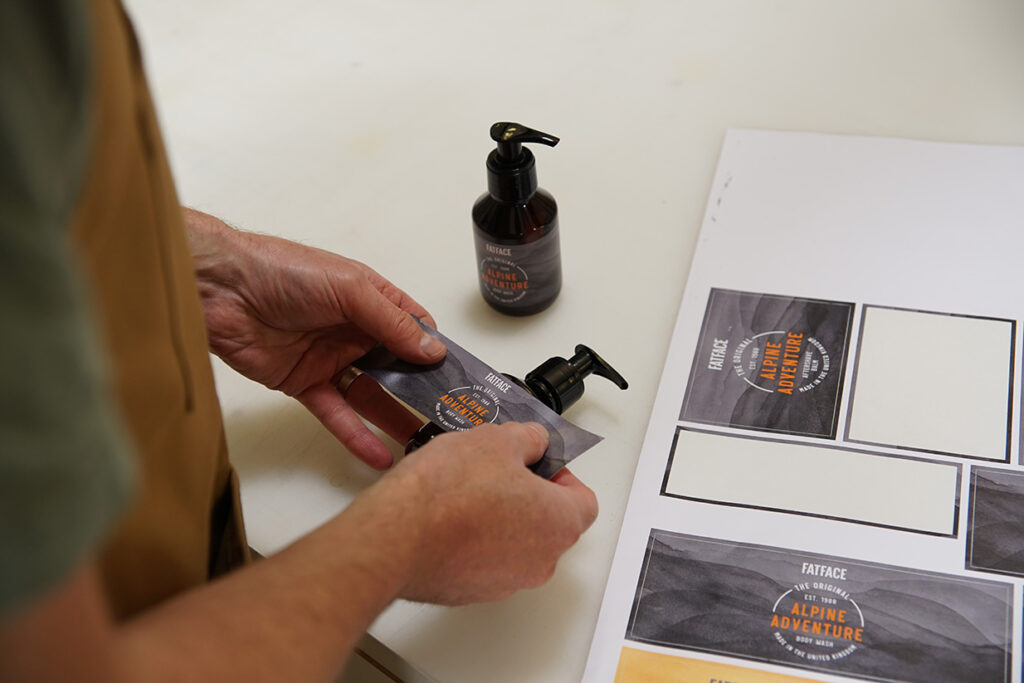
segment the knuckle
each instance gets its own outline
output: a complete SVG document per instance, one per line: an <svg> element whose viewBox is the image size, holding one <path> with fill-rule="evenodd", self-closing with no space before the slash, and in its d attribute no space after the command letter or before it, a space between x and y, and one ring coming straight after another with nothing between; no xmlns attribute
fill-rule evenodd
<svg viewBox="0 0 1024 683"><path fill-rule="evenodd" d="M554 575L556 566L556 562L548 562L535 569L525 579L523 583L523 588L532 589L538 588L546 584Z"/></svg>
<svg viewBox="0 0 1024 683"><path fill-rule="evenodd" d="M559 549L563 552L573 546L578 540L582 532L582 531L575 528L570 528L566 527L559 536Z"/></svg>
<svg viewBox="0 0 1024 683"><path fill-rule="evenodd" d="M599 515L599 503L595 493L588 490L589 494L587 497L585 506L583 511L582 520L584 524L584 528L587 528L593 524Z"/></svg>
<svg viewBox="0 0 1024 683"><path fill-rule="evenodd" d="M553 533L552 541L560 554L564 552L574 545L579 539L585 529L583 525L578 524L568 521L552 531Z"/></svg>
<svg viewBox="0 0 1024 683"><path fill-rule="evenodd" d="M328 282L331 289L343 296L350 292L360 292L364 282L357 272L351 269L342 268L334 270L330 273Z"/></svg>
<svg viewBox="0 0 1024 683"><path fill-rule="evenodd" d="M490 599L497 601L501 601L506 599L510 597L515 594L516 590L512 588L499 588L501 589L496 589Z"/></svg>
<svg viewBox="0 0 1024 683"><path fill-rule="evenodd" d="M418 338L420 335L420 330L411 317L402 313L396 309L393 308L389 310L387 320L384 327L383 332L389 340L400 341L405 341Z"/></svg>
<svg viewBox="0 0 1024 683"><path fill-rule="evenodd" d="M520 448L525 446L531 451L541 451L547 447L547 435L543 428L530 426L535 423L508 422L500 426L505 429L507 438L513 439L518 443Z"/></svg>

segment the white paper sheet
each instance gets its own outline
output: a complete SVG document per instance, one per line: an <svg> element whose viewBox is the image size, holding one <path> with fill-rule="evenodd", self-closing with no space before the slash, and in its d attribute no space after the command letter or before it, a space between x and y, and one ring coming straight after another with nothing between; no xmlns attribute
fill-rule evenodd
<svg viewBox="0 0 1024 683"><path fill-rule="evenodd" d="M585 674L584 681L838 680L1020 681L1024 522L1024 471L1020 463L1021 325L1024 305L1024 149L902 140L736 130L725 141L633 486Z"/></svg>

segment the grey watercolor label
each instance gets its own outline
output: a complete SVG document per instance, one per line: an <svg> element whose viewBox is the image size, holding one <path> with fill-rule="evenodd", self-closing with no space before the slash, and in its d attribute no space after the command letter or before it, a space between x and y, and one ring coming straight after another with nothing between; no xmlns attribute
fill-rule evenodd
<svg viewBox="0 0 1024 683"><path fill-rule="evenodd" d="M480 285L483 296L489 301L501 305L519 304L526 306L554 295L561 287L561 268L559 238L556 221L552 221L548 234L536 241L519 245L509 245L492 242L479 228L474 231Z"/></svg>
<svg viewBox="0 0 1024 683"><path fill-rule="evenodd" d="M680 417L680 420L779 433L829 438L835 438L854 304L849 303L717 289L711 289Z"/></svg>
<svg viewBox="0 0 1024 683"><path fill-rule="evenodd" d="M530 468L545 479L552 477L569 462L601 441L601 437L570 423L497 371L440 333L420 321L420 325L430 334L445 343L448 353L442 362L431 365L417 365L400 360L380 345L355 363L356 367L371 375L381 385L431 421L449 431L462 431L487 423L501 424L509 421L541 423L549 432L549 447L542 459Z"/></svg>
<svg viewBox="0 0 1024 683"><path fill-rule="evenodd" d="M876 681L903 681L1005 683L1010 680L1013 591L1012 584L886 565L840 557L686 535L652 529L626 635L627 639L676 648L702 651Z"/></svg>
<svg viewBox="0 0 1024 683"><path fill-rule="evenodd" d="M1024 577L1024 520L1021 516L1021 511L1024 507L1024 471L974 467L971 472L970 499L966 568Z"/></svg>

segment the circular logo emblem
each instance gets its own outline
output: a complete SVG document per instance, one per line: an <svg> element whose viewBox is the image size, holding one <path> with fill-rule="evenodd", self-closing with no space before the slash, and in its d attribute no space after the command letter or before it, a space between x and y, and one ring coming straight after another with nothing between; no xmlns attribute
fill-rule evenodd
<svg viewBox="0 0 1024 683"><path fill-rule="evenodd" d="M529 288L528 275L524 269L512 261L494 257L489 257L482 260L480 266L480 273L481 281L489 294L497 301L503 303L509 303L517 301L524 296Z"/></svg>
<svg viewBox="0 0 1024 683"><path fill-rule="evenodd" d="M845 658L863 646L865 623L861 610L845 590L829 583L815 582L797 585L780 596L773 607L770 625L776 642L793 655L811 662L828 662Z"/></svg>
<svg viewBox="0 0 1024 683"><path fill-rule="evenodd" d="M790 396L812 390L823 382L830 372L831 360L828 351L820 341L803 333L786 330L776 330L748 337L738 344L732 355L732 363L735 373L753 388L769 393L782 393Z"/></svg>
<svg viewBox="0 0 1024 683"><path fill-rule="evenodd" d="M462 431L486 423L495 422L500 408L498 398L494 391L484 385L472 385L452 389L439 397L434 409L437 422L450 431Z"/></svg>

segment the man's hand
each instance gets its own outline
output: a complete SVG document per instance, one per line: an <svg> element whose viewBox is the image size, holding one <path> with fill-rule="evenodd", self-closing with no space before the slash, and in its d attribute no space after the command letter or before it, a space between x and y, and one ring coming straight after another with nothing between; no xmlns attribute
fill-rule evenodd
<svg viewBox="0 0 1024 683"><path fill-rule="evenodd" d="M378 543L389 547L389 560L401 563L387 573L405 580L398 588L398 598L452 605L502 599L523 588L538 587L550 578L560 557L594 521L599 507L594 493L565 468L549 481L532 473L526 466L540 459L548 444L547 432L537 423L506 423L500 426L482 425L466 432L443 434L405 458L391 473L369 489L340 518L363 517L368 528L376 518Z"/></svg>
<svg viewBox="0 0 1024 683"><path fill-rule="evenodd" d="M391 451L368 429L331 380L379 342L405 361L416 363L438 362L445 354L443 343L424 333L409 314L435 325L428 312L404 292L364 264L331 253L273 237L236 231L212 216L188 209L184 210L211 349L232 368L251 379L297 398L355 455L374 468L383 469L392 464Z"/></svg>

